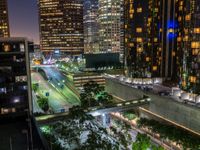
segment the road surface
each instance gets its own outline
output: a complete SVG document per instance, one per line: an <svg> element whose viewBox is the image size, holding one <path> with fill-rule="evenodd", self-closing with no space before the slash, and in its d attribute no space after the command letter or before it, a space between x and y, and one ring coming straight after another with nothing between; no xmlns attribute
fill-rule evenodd
<svg viewBox="0 0 200 150"><path fill-rule="evenodd" d="M59 71L57 68L53 67L47 67L49 68L45 67L47 68L42 68L45 72L47 76L50 80L49 82L56 88L58 92L62 94L64 97L68 98L68 102L73 105L79 105L80 103L79 97L77 95L79 94L75 93L78 91L73 90L70 86L67 80L66 81L66 77L60 72Z"/></svg>
<svg viewBox="0 0 200 150"><path fill-rule="evenodd" d="M53 87L38 73L33 72L31 75L32 81L32 83L39 83L39 87L38 92L39 90L41 94L45 96L46 92L49 92L50 93L48 98L50 107L52 108L54 112L60 112L61 109L65 109L67 112L69 108L72 107L72 106L65 97L55 90L55 88Z"/></svg>

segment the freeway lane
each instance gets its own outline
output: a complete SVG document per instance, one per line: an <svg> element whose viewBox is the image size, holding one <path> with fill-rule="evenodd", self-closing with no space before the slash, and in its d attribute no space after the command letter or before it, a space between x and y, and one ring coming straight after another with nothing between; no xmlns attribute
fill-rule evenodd
<svg viewBox="0 0 200 150"><path fill-rule="evenodd" d="M58 92L45 80L44 79L39 73L32 72L34 73L31 74L32 82L35 83L39 83L39 91L41 91L41 94L45 95L46 92L49 92L50 94L48 98L49 100L49 104L51 108L52 108L54 112L60 112L60 110L64 108L67 112L69 108L73 106L68 102L64 96L63 96Z"/></svg>
<svg viewBox="0 0 200 150"><path fill-rule="evenodd" d="M45 72L48 78L50 79L50 83L54 84L53 85L59 92L60 93L65 97L67 98L69 103L73 105L79 105L80 103L79 97L75 94L76 92L77 91L72 91L72 88L68 87L71 85L68 85L68 81L67 81L65 76L61 73L60 74L59 70L54 67L50 67L46 68L42 68Z"/></svg>

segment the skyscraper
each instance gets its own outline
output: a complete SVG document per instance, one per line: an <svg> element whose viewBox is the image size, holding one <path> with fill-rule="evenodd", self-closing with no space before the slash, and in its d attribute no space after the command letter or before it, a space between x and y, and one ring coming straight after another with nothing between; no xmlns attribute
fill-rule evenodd
<svg viewBox="0 0 200 150"><path fill-rule="evenodd" d="M125 60L126 60L125 64L127 68L127 75L134 77L139 77L160 76L161 66L161 57L162 53L160 48L161 38L160 34L161 34L160 29L161 17L160 11L161 7L160 1L144 0L142 1L138 0L134 1L130 0L126 0L125 3Z"/></svg>
<svg viewBox="0 0 200 150"><path fill-rule="evenodd" d="M40 34L40 38L41 48L42 50L47 52L57 50L69 54L74 55L83 53L83 43L84 45L83 36L83 1L81 0L57 0L51 1L43 0L39 0L39 6Z"/></svg>
<svg viewBox="0 0 200 150"><path fill-rule="evenodd" d="M121 36L123 36L121 32L121 28L122 20L121 21L122 15L122 10L123 0L99 0L99 15L98 19L99 23L99 37L100 51L103 52L118 52L123 53L123 49L121 49Z"/></svg>
<svg viewBox="0 0 200 150"><path fill-rule="evenodd" d="M28 108L29 110L29 104L31 109L31 107L32 101L31 103L30 82L30 78L29 57L29 51L33 51L33 43L24 38L0 38L0 65L1 63L0 72L1 73L0 80L0 85L1 83L0 92L1 108L0 115L2 114L17 113L25 113L25 115Z"/></svg>
<svg viewBox="0 0 200 150"><path fill-rule="evenodd" d="M138 0L134 1L130 0L126 0L125 3L125 48L126 64L129 76L138 77L155 77L174 78L177 72L176 57L176 39L177 35L176 31L178 26L177 22L177 18L175 14L175 0L144 0L142 1Z"/></svg>
<svg viewBox="0 0 200 150"><path fill-rule="evenodd" d="M9 29L9 24L8 15L7 0L1 0L0 5L0 37L9 37L10 34Z"/></svg>
<svg viewBox="0 0 200 150"><path fill-rule="evenodd" d="M30 116L32 113L32 102L30 76L29 51L33 51L33 42L29 41L25 38L7 38L3 37L5 38L0 38L0 119L0 127L9 133L4 134L4 130L0 132L0 136L5 140L0 141L0 145L3 145L5 149L9 149L11 139L15 145L17 149L31 149L32 140L31 131L31 120Z"/></svg>
<svg viewBox="0 0 200 150"><path fill-rule="evenodd" d="M178 60L177 62L179 66L179 70L177 70L177 71L180 76L180 85L184 90L192 92L199 94L200 86L200 1L198 0L192 0L188 1L184 0L179 0L177 1L176 2L176 14L178 18L178 25L179 23L177 42L177 54Z"/></svg>
<svg viewBox="0 0 200 150"><path fill-rule="evenodd" d="M99 51L99 33L98 16L98 0L85 0L84 3L84 22L84 52L87 53L94 53Z"/></svg>

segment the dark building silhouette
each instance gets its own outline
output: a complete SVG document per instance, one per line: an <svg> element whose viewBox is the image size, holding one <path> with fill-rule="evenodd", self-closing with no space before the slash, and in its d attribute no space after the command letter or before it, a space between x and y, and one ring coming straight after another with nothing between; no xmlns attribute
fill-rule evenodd
<svg viewBox="0 0 200 150"><path fill-rule="evenodd" d="M0 150L14 149L19 150L24 150L38 148L43 148L42 143L40 140L39 135L37 131L37 128L34 123L32 117L32 104L30 72L29 52L33 52L34 48L34 44L30 41L25 38L0 38Z"/></svg>

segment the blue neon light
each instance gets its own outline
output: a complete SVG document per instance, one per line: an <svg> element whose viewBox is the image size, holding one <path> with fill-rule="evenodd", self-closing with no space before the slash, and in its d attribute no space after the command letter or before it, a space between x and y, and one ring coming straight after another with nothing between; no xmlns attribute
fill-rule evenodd
<svg viewBox="0 0 200 150"><path fill-rule="evenodd" d="M168 37L169 39L173 39L177 37L179 35L174 31L176 31L177 27L178 29L178 25L177 21L173 20L174 21L170 20L167 22L167 29L169 32L169 29L172 29L174 32L170 32L168 33Z"/></svg>

